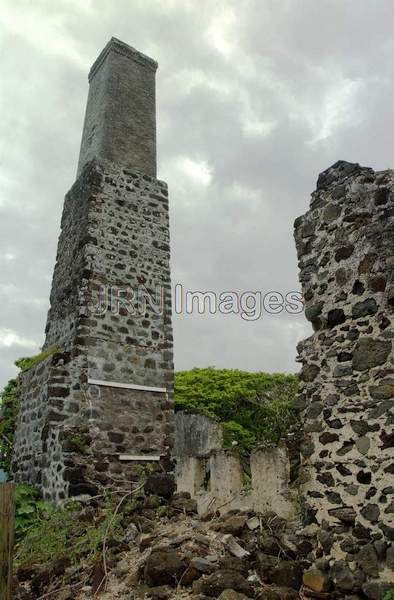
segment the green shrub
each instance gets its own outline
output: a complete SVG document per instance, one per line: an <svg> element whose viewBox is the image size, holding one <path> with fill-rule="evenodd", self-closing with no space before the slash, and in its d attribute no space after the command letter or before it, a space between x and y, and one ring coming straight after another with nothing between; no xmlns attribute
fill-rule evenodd
<svg viewBox="0 0 394 600"><path fill-rule="evenodd" d="M257 443L264 442L276 444L298 425L298 421L294 403L298 387L298 379L296 375L276 374L269 374L262 372L248 372L232 369L218 369L212 368L196 369L175 373L175 409L200 413L221 422L224 428L224 442L226 447L237 447L244 451L250 451Z"/></svg>
<svg viewBox="0 0 394 600"><path fill-rule="evenodd" d="M386 592L383 598L383 600L394 600L394 588Z"/></svg>
<svg viewBox="0 0 394 600"><path fill-rule="evenodd" d="M108 539L121 539L122 530L120 526L121 515L114 515L112 499L108 496L105 508L98 514L98 518L89 523L78 518L80 505L73 500L62 507L57 507L47 503L44 508L36 513L36 518L34 522L26 531L16 548L16 561L17 565L33 562L37 564L43 564L54 561L58 558L63 557L66 552L72 564L78 564L82 558L94 561L101 552L104 539L107 533Z"/></svg>
<svg viewBox="0 0 394 600"><path fill-rule="evenodd" d="M17 540L24 535L24 533L38 521L42 515L43 512L48 508L48 504L42 501L37 490L31 486L18 484L16 487L16 492L15 497L16 501L15 514L15 531Z"/></svg>

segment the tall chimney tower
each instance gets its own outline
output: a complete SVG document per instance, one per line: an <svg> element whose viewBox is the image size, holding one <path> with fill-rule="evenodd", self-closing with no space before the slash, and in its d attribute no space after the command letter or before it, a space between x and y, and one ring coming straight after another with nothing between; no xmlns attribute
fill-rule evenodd
<svg viewBox="0 0 394 600"><path fill-rule="evenodd" d="M68 496L95 495L100 487L111 484L113 478L137 479L146 463L159 465L170 455L173 441L173 368L168 200L167 185L156 178L155 79L157 63L113 37L96 60L89 74L90 85L76 181L65 199L47 322L45 347L50 356L21 375L20 396L21 407L18 419L13 462L16 480L39 485L45 497L58 501Z"/></svg>

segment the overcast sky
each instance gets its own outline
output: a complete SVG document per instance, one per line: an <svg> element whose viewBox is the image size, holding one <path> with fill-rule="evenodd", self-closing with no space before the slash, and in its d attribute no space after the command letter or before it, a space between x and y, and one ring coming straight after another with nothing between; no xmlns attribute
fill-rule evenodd
<svg viewBox="0 0 394 600"><path fill-rule="evenodd" d="M393 166L394 113L393 36L394 3L390 0L222 0L1 0L0 7L0 116L0 386L15 372L14 359L37 352L42 344L64 194L74 182L88 88L87 74L91 64L112 35L117 37L159 61L157 80L158 146L159 177L167 181L170 189L173 282L192 290L287 291L299 289L296 257L293 239L293 220L306 211L318 174L340 158L381 169ZM270 371L295 371L296 342L310 334L303 315L296 316L283 313L248 322L237 315L176 316L174 322L176 369L211 365Z"/></svg>

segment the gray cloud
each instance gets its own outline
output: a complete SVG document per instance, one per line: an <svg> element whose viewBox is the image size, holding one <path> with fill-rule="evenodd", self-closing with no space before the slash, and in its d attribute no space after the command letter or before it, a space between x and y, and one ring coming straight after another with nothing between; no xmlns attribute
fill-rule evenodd
<svg viewBox="0 0 394 600"><path fill-rule="evenodd" d="M14 373L13 359L36 351L42 343L64 194L74 181L86 99L88 68L112 34L159 60L158 115L159 176L168 182L171 194L172 258L173 280L193 289L287 291L298 288L296 256L292 236L292 220L306 210L318 173L340 158L382 169L391 166L393 77L392 72L393 39L390 31L394 9L390 0L376 0L373 4L347 0L262 1L128 0L57 1L3 0L0 10L2 38L0 148L0 385ZM281 314L246 323L238 316L174 316L177 369L208 365L282 371L295 370L295 343L310 332L303 317Z"/></svg>

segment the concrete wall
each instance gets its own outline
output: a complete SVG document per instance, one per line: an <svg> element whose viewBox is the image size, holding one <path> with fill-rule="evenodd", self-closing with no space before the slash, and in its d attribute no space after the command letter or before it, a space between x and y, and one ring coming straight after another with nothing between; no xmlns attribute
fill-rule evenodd
<svg viewBox="0 0 394 600"><path fill-rule="evenodd" d="M192 414L181 411L176 413L175 418L175 441L174 454L179 457L188 456L204 456L213 450L221 449L223 445L223 431L221 426L204 415Z"/></svg>
<svg viewBox="0 0 394 600"><path fill-rule="evenodd" d="M181 411L176 414L175 453L177 461L176 473L178 491L188 491L197 501L199 514L217 510L223 513L235 508L243 508L248 507L260 512L271 510L286 518L294 515L296 509L295 492L290 489L290 467L287 449L283 447L255 451L251 456L247 470L251 472L249 477L245 472L245 465L237 453L223 449L223 434L221 425L201 415L191 415Z"/></svg>
<svg viewBox="0 0 394 600"><path fill-rule="evenodd" d="M299 404L305 426L302 473L305 521L310 522L316 520L321 526L319 554L329 557L333 561L342 559L352 570L348 577L356 580L365 578L365 555L371 565L366 574L383 577L387 570L386 559L394 551L394 435L394 349L393 345L394 269L394 171L378 172L345 162L339 162L319 176L317 188L312 197L310 211L295 221L295 236L299 258L300 278L306 303L306 314L316 332L298 347L302 366Z"/></svg>

